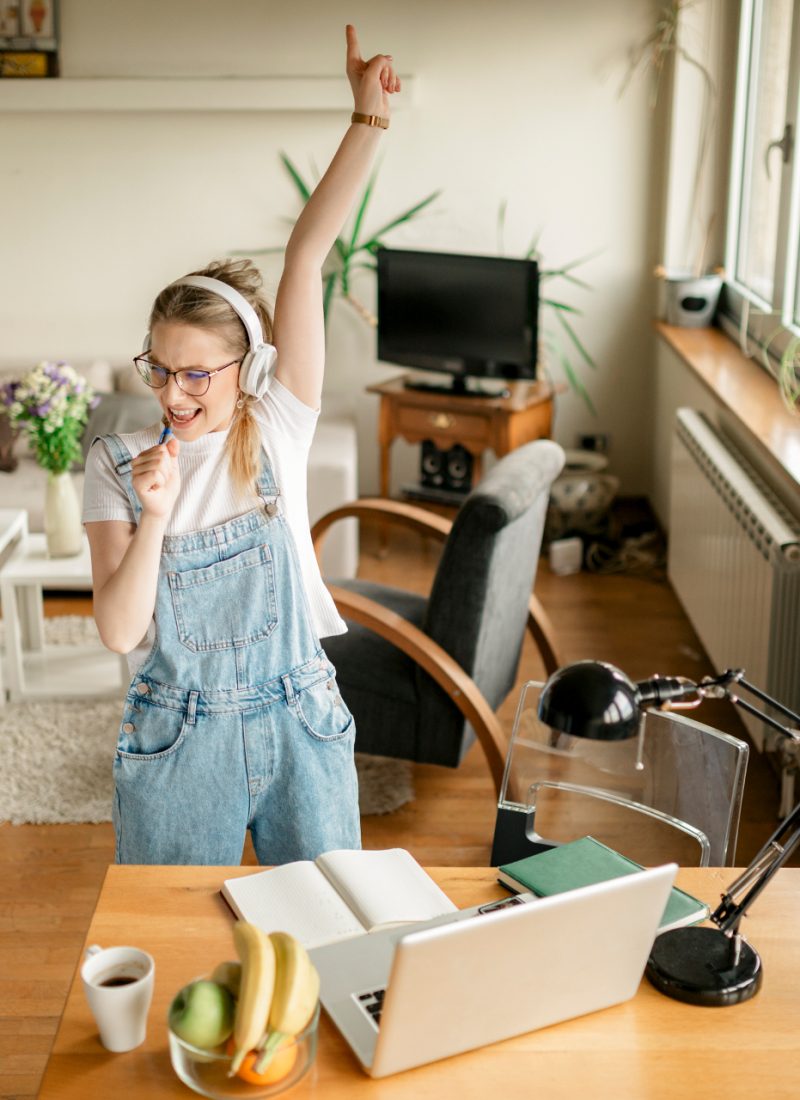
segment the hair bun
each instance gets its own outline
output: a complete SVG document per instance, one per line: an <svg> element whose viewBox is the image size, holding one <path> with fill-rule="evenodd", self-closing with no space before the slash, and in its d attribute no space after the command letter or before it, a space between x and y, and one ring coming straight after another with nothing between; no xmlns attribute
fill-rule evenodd
<svg viewBox="0 0 800 1100"><path fill-rule="evenodd" d="M230 259L212 261L204 269L192 272L193 275L201 275L221 280L227 283L246 296L250 295L257 296L263 287L263 279L259 268L248 258Z"/></svg>

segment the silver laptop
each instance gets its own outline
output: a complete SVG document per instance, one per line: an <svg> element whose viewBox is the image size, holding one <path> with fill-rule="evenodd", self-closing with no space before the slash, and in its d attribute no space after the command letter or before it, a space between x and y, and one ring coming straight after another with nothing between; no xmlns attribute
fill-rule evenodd
<svg viewBox="0 0 800 1100"><path fill-rule="evenodd" d="M315 948L309 953L321 976L321 1002L370 1076L382 1077L620 1003L636 994L678 866L667 865L543 899L519 895L408 927L386 930Z"/></svg>

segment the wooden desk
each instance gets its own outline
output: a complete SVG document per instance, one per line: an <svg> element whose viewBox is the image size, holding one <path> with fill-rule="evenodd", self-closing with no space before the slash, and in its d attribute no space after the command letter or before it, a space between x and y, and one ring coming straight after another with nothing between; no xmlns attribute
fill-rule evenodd
<svg viewBox="0 0 800 1100"><path fill-rule="evenodd" d="M380 398L378 438L380 453L380 495L388 498L390 489L390 446L398 435L411 444L429 440L442 451L460 443L474 458L474 481L481 478L483 452L490 448L499 458L523 444L539 438L547 438L551 435L554 390L547 382L513 382L508 385L512 395L508 398L464 397L404 388L405 375L368 388L366 392L378 394Z"/></svg>
<svg viewBox="0 0 800 1100"><path fill-rule="evenodd" d="M730 1098L788 1100L800 1094L800 943L796 920L800 907L800 868L783 868L760 898L747 922L748 934L764 959L764 987L753 1000L732 1008L700 1009L667 999L644 981L634 999L622 1005L378 1081L368 1079L330 1021L323 1014L317 1060L310 1074L287 1095L342 1100L363 1096L382 1100L455 1097L482 1100L491 1095L571 1100L581 1095L630 1100L676 1100L693 1094ZM172 996L184 984L222 959L234 957L231 915L217 892L223 878L252 872L252 868L109 867L86 943L133 943L151 952L156 960L156 986L145 1045L127 1054L110 1054L101 1047L77 974L73 982L43 1081L40 1100L86 1100L87 1096L185 1100L193 1094L174 1075L169 1060L165 1018ZM460 907L504 896L490 869L429 869L432 875ZM684 869L677 882L714 905L724 885L736 876L732 869Z"/></svg>

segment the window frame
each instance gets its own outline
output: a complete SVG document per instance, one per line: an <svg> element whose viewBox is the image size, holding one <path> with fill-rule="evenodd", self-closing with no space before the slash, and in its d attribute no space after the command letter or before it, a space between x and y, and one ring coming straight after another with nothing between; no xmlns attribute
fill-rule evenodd
<svg viewBox="0 0 800 1100"><path fill-rule="evenodd" d="M737 278L741 220L749 149L747 138L757 99L757 82L753 78L753 68L758 58L765 0L742 0L736 63L735 102L730 160L725 255L725 289L719 315L720 326L738 341L743 352L749 356L758 354L766 367L777 376L782 354L800 335L800 151L798 145L798 120L800 113L800 0L792 0L792 24L789 48L789 67L783 123L791 126L792 149L789 163L780 162L781 179L775 259L773 271L773 302L769 302Z"/></svg>

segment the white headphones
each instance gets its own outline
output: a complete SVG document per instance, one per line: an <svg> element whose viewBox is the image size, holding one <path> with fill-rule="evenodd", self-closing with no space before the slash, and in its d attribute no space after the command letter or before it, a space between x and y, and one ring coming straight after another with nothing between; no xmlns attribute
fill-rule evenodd
<svg viewBox="0 0 800 1100"><path fill-rule="evenodd" d="M243 295L224 281L204 276L188 276L176 281L174 285L186 285L204 289L226 300L242 321L248 334L250 349L243 359L239 370L239 389L246 394L259 398L267 392L271 381L270 373L277 359L277 352L274 346L265 342L261 325L255 310ZM147 333L142 351L150 350L150 332Z"/></svg>

